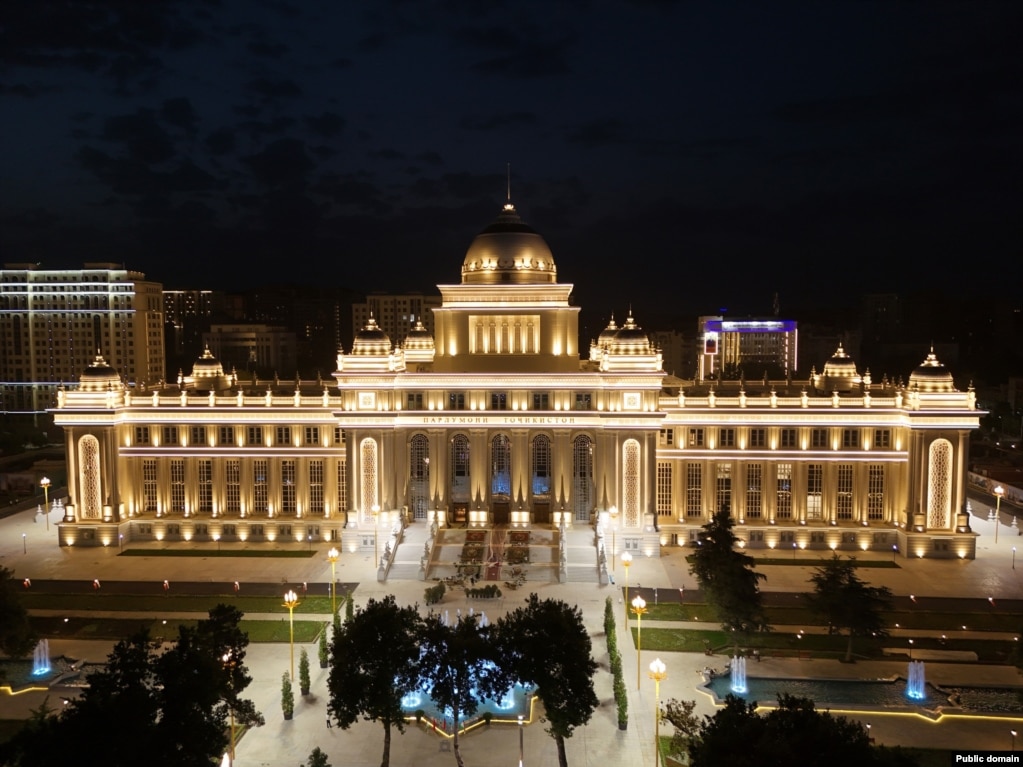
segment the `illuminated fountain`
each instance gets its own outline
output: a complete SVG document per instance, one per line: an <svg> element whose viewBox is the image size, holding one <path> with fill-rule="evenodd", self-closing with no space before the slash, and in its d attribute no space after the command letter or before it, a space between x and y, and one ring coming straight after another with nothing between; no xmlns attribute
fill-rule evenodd
<svg viewBox="0 0 1023 767"><path fill-rule="evenodd" d="M34 650L32 675L39 676L47 674L51 672L48 639L43 638L37 645Z"/></svg>
<svg viewBox="0 0 1023 767"><path fill-rule="evenodd" d="M509 721L514 721L517 715L522 714L528 719L530 715L530 701L533 689L516 684L495 699L486 698L480 700L477 716L482 716L487 713L493 716L503 718L507 717ZM453 718L452 709L441 709L435 704L430 696L430 690L425 687L403 696L401 700L402 709L410 715L415 712L421 710L427 718L437 721Z"/></svg>
<svg viewBox="0 0 1023 767"><path fill-rule="evenodd" d="M917 700L923 699L926 695L924 662L919 660L909 662L907 681L906 694L909 698Z"/></svg>
<svg viewBox="0 0 1023 767"><path fill-rule="evenodd" d="M747 692L746 666L746 657L734 656L731 662L731 691L737 693L743 693Z"/></svg>

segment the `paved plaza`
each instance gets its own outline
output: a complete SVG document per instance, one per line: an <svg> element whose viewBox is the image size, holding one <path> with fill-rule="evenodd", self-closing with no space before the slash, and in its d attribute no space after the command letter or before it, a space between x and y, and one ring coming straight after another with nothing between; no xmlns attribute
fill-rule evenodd
<svg viewBox="0 0 1023 767"><path fill-rule="evenodd" d="M654 686L644 672L655 654L642 652L640 689L636 690L637 654L626 632L619 588L575 582L561 584L527 584L522 591L506 591L503 599L485 604L488 618L495 619L518 606L529 591L580 605L594 644L594 653L601 667L594 682L601 704L590 722L567 742L569 765L654 765ZM118 557L118 548L58 548L52 523L48 535L44 520L29 510L0 520L0 564L14 570L18 579L89 581L236 581L255 584L308 583L310 591L326 593L331 571L324 550L311 559ZM313 662L311 696L297 696L294 720L285 722L279 710L280 675L289 668L287 645L250 645L247 658L254 681L247 693L266 717L267 724L246 734L238 745L235 763L242 767L299 765L317 745L327 753L334 767L379 765L383 742L383 729L375 723L359 723L348 731L325 726L326 672L317 668L315 644L306 647ZM1023 599L1023 558L1015 569L1013 547L1023 545L1016 529L1002 525L997 543L983 503L974 499L973 527L980 535L976 561L900 560L900 569L870 569L860 573L872 585L887 585L898 595L922 600L945 597L1009 600ZM945 716L937 722L928 717L855 712L848 715L871 724L871 735L877 742L937 748L1009 749L1011 729L1023 728L1023 718ZM906 659L841 664L833 661L764 658L750 675L822 678L886 678L906 674ZM357 584L356 604L391 593L402 604L423 603L424 582L407 580L377 583L372 553L345 554L335 567L338 581ZM728 659L697 654L664 653L668 677L661 685L661 698L696 699L698 714L712 714L714 702L698 688L704 667L723 668ZM655 586L662 593L695 590L696 584L688 572L684 549L667 549L661 559L636 557L629 574L631 589L642 588L649 599ZM480 767L517 764L520 735L516 724L496 723L467 733L460 741L466 764ZM619 603L617 627L629 697L629 729L618 731L602 626L604 602L609 595ZM391 765L425 767L455 763L443 738L414 725L392 739ZM927 679L936 683L1023 687L1023 677L1012 667L927 661ZM557 765L556 747L540 722L532 722L522 733L525 765ZM764 567L766 592L800 592L808 590L809 567ZM50 653L93 661L103 661L113 643L51 640ZM0 695L0 718L26 717L46 694ZM467 610L471 603L449 592L441 608ZM1005 625L1006 636L1015 636L1023 626ZM65 691L51 691L53 705ZM618 567L618 587L624 579Z"/></svg>

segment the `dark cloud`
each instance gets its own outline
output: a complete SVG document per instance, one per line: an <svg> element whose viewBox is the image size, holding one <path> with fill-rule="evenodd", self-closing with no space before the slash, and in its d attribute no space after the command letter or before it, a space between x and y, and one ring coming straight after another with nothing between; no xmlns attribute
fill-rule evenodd
<svg viewBox="0 0 1023 767"><path fill-rule="evenodd" d="M304 186L307 175L315 166L308 156L305 143L295 139L280 139L269 144L264 150L244 158L244 162L252 171L256 179L261 183L270 187Z"/></svg>
<svg viewBox="0 0 1023 767"><path fill-rule="evenodd" d="M83 147L78 154L78 161L111 189L114 193L136 197L159 194L186 193L211 191L219 185L212 176L187 159L166 170L156 170L137 158L125 156L113 156L91 147Z"/></svg>
<svg viewBox="0 0 1023 767"><path fill-rule="evenodd" d="M160 125L152 111L143 109L133 114L113 116L105 120L102 136L105 140L121 144L132 160L144 164L163 163L175 155L175 144L164 128Z"/></svg>
<svg viewBox="0 0 1023 767"><path fill-rule="evenodd" d="M465 116L460 121L460 127L467 130L488 131L508 127L512 128L535 124L537 120L536 114L531 112L503 112L485 116Z"/></svg>
<svg viewBox="0 0 1023 767"><path fill-rule="evenodd" d="M259 142L268 136L282 136L288 133L296 123L296 119L285 116L279 116L269 120L259 121L254 120L241 122L237 126L237 130L245 135L254 142Z"/></svg>
<svg viewBox="0 0 1023 767"><path fill-rule="evenodd" d="M281 43L273 43L262 41L250 42L246 47L248 51L256 56L268 58L276 60L281 58L289 52L289 46Z"/></svg>
<svg viewBox="0 0 1023 767"><path fill-rule="evenodd" d="M603 146L618 145L631 142L631 138L628 136L625 124L616 118L605 118L591 121L580 125L569 133L566 137L567 142L583 145L589 148Z"/></svg>
<svg viewBox="0 0 1023 767"><path fill-rule="evenodd" d="M384 148L382 149L370 151L369 156L376 159L393 160L405 159L405 154L404 153L392 148Z"/></svg>
<svg viewBox="0 0 1023 767"><path fill-rule="evenodd" d="M443 159L439 153L434 151L427 151L416 154L413 159L434 166L441 166L444 164Z"/></svg>
<svg viewBox="0 0 1023 767"><path fill-rule="evenodd" d="M226 155L234 152L236 148L237 144L236 136L234 131L226 128L221 128L211 133L206 139L206 145L212 154L216 156Z"/></svg>
<svg viewBox="0 0 1023 767"><path fill-rule="evenodd" d="M509 54L485 59L472 65L471 69L482 74L521 79L531 79L567 75L572 71L567 61L566 54L562 43L543 44L539 43L530 43Z"/></svg>
<svg viewBox="0 0 1023 767"><path fill-rule="evenodd" d="M198 115L187 96L165 100L162 105L161 116L166 122L184 131L189 135L193 135L197 129Z"/></svg>
<svg viewBox="0 0 1023 767"><path fill-rule="evenodd" d="M329 62L329 66L335 69L349 69L353 67L354 63L352 59L345 57L340 57L333 59Z"/></svg>
<svg viewBox="0 0 1023 767"><path fill-rule="evenodd" d="M312 133L318 136L326 138L332 138L340 135L344 129L346 122L344 118L336 113L328 112L324 112L317 116L307 116L305 119L306 124Z"/></svg>
<svg viewBox="0 0 1023 767"><path fill-rule="evenodd" d="M252 80L247 83L248 88L266 100L270 101L296 98L302 95L303 90L297 83L289 79L272 80L261 77Z"/></svg>

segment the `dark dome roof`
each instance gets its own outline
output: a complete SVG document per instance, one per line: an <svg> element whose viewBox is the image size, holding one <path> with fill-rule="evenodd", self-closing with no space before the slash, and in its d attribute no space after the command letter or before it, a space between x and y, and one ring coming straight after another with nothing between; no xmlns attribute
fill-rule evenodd
<svg viewBox="0 0 1023 767"><path fill-rule="evenodd" d="M378 326L375 318L370 317L365 327L357 332L354 339L352 354L373 354L390 353L391 349L390 339L386 332Z"/></svg>

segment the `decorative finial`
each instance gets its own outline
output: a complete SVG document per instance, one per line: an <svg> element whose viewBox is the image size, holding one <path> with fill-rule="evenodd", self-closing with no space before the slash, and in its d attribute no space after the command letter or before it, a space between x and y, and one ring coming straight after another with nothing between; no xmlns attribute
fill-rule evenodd
<svg viewBox="0 0 1023 767"><path fill-rule="evenodd" d="M506 190L507 198L507 202L509 203L511 202L510 187L510 161L506 165L506 176L507 192Z"/></svg>

